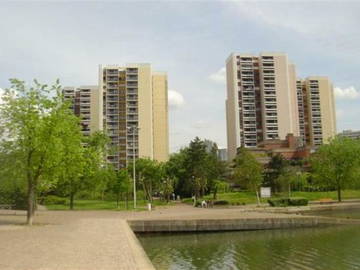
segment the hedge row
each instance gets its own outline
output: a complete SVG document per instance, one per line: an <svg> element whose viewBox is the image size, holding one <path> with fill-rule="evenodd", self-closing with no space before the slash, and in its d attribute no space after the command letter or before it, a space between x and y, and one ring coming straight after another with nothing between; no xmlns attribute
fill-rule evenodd
<svg viewBox="0 0 360 270"><path fill-rule="evenodd" d="M301 197L294 197L290 198L282 198L268 199L268 202L270 206L274 207L278 207L295 206L304 206L308 205L308 199Z"/></svg>

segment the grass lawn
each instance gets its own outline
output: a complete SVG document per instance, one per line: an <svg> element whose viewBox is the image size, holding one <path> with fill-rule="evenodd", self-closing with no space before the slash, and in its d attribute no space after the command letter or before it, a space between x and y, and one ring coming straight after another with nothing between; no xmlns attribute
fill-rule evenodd
<svg viewBox="0 0 360 270"><path fill-rule="evenodd" d="M128 209L126 207L125 201L119 201L119 208L117 208L116 201L96 200L74 200L74 210L128 210L133 210L133 201L128 201ZM69 203L68 199L66 204L56 204L46 205L47 209L52 210L69 210ZM137 200L137 210L146 210L147 204L146 200ZM169 204L158 200L154 200L153 203L154 206L167 205L171 205L171 201Z"/></svg>
<svg viewBox="0 0 360 270"><path fill-rule="evenodd" d="M229 193L217 193L217 200L226 200L230 202L230 204L253 204L257 203L255 193L251 192L233 192ZM292 192L291 197L302 197L306 198L310 201L313 201L326 198L330 198L337 201L337 191L330 191L328 192ZM360 199L360 190L343 190L342 193L342 200L351 199ZM288 196L287 192L282 194L277 194L272 197L286 197ZM213 194L205 196L205 199L209 200L213 200ZM261 203L267 203L267 199L261 199ZM188 203L192 203L191 200L188 200Z"/></svg>

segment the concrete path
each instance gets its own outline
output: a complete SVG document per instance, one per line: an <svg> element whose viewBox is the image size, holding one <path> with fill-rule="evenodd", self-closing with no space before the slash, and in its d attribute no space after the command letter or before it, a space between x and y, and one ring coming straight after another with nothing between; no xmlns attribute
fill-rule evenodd
<svg viewBox="0 0 360 270"><path fill-rule="evenodd" d="M127 224L122 215L116 212L53 212L47 211L38 213L36 217L36 225L29 227L21 225L9 225L11 220L18 224L25 221L25 216L20 215L14 216L0 214L0 224L0 270L7 270L106 270L121 270L154 269L135 236Z"/></svg>
<svg viewBox="0 0 360 270"><path fill-rule="evenodd" d="M24 211L0 210L0 270L114 270L128 269L133 270L141 270L154 269L134 234L128 226L127 221L176 220L216 220L221 219L225 220L238 219L266 219L303 218L299 215L262 212L256 212L247 207L241 208L215 209L208 209L194 208L190 206L181 204L176 206L166 207L159 207L151 212L143 211L139 212L111 211L38 211L35 220L35 226L29 227L24 225L26 218Z"/></svg>

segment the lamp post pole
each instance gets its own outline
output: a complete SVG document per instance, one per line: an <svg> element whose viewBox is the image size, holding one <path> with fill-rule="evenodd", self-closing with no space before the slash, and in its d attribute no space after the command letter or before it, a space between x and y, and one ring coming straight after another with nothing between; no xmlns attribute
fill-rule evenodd
<svg viewBox="0 0 360 270"><path fill-rule="evenodd" d="M136 146L135 139L136 131L137 131L140 129L136 126L131 126L127 128L130 134L132 133L132 145L133 163L133 198L134 208L135 210L137 206L136 187Z"/></svg>
<svg viewBox="0 0 360 270"><path fill-rule="evenodd" d="M137 200L136 195L136 170L135 166L136 162L135 147L135 134L136 128L134 127L132 128L133 138L133 185L134 201L134 208L135 210L137 206L136 203Z"/></svg>

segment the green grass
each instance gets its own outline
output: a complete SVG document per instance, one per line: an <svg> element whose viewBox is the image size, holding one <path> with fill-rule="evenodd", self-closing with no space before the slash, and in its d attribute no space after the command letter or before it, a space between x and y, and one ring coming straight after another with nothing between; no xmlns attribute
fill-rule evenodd
<svg viewBox="0 0 360 270"><path fill-rule="evenodd" d="M326 198L330 198L334 200L337 200L337 191L331 191L327 192L292 192L291 195L293 197L304 197L311 201L313 201ZM360 190L343 190L342 193L342 199L359 199L360 197Z"/></svg>
<svg viewBox="0 0 360 270"><path fill-rule="evenodd" d="M117 206L116 201L96 200L74 200L74 210L128 210L133 210L133 201L128 201L128 209L126 207L125 201L120 201L118 209ZM66 204L56 204L46 205L47 209L52 210L69 210L69 203L68 199ZM137 200L137 210L145 210L147 206L147 202L144 200ZM158 200L154 200L153 203L154 206L171 205L171 203L168 204L164 202Z"/></svg>
<svg viewBox="0 0 360 270"><path fill-rule="evenodd" d="M230 202L230 204L256 204L257 202L255 193L251 192L247 192L243 191L243 192L219 193L217 195L217 200L226 200ZM310 201L314 201L326 198L331 198L329 199L337 200L337 191L330 191L328 192L292 192L290 197L302 197L306 198ZM343 190L342 193L342 200L351 199L360 199L360 190ZM283 193L281 194L273 194L273 197L287 197L289 193ZM213 200L213 194L203 197L207 200ZM187 203L192 204L192 199L184 199ZM261 199L261 203L267 203L267 199Z"/></svg>

